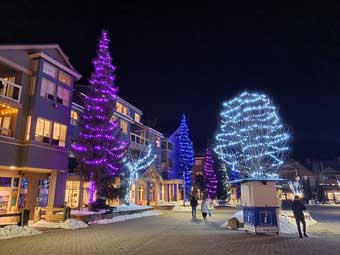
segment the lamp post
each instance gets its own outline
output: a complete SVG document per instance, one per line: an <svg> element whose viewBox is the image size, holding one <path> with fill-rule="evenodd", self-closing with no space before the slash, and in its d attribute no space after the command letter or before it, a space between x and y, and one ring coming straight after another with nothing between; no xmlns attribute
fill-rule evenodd
<svg viewBox="0 0 340 255"><path fill-rule="evenodd" d="M185 173L183 170L183 205L185 208L185 200L186 196L185 183Z"/></svg>

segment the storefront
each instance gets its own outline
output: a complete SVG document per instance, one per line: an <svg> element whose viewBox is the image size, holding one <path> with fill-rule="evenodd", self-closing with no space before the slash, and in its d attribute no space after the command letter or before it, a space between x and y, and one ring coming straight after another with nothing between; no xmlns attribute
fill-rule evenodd
<svg viewBox="0 0 340 255"><path fill-rule="evenodd" d="M0 214L5 214L18 212L23 208L29 209L31 212L31 217L33 217L34 207L46 207L50 201L52 203L54 199L54 194L51 194L51 185L50 185L52 173L37 173L21 170L10 170L0 170ZM14 217L0 217L0 224L15 222L17 219Z"/></svg>
<svg viewBox="0 0 340 255"><path fill-rule="evenodd" d="M66 205L72 208L80 208L85 206L88 205L89 201L89 182L81 182L79 176L68 176L66 181L66 185L65 198Z"/></svg>

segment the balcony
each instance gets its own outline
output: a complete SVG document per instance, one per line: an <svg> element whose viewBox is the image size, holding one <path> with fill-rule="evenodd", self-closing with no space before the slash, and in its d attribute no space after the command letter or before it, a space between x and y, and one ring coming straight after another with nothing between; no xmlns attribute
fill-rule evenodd
<svg viewBox="0 0 340 255"><path fill-rule="evenodd" d="M21 86L10 81L9 80L8 78L0 78L0 99L3 98L4 98L17 103L20 103L21 91L22 87Z"/></svg>
<svg viewBox="0 0 340 255"><path fill-rule="evenodd" d="M14 130L17 117L18 109L14 108L11 107L5 104L1 104L0 102L0 136L14 137Z"/></svg>
<svg viewBox="0 0 340 255"><path fill-rule="evenodd" d="M130 133L130 148L134 150L143 151L145 151L146 150L149 143L149 140L145 138L134 133Z"/></svg>
<svg viewBox="0 0 340 255"><path fill-rule="evenodd" d="M130 142L133 143L141 145L146 146L149 144L149 141L145 138L134 133L130 133Z"/></svg>

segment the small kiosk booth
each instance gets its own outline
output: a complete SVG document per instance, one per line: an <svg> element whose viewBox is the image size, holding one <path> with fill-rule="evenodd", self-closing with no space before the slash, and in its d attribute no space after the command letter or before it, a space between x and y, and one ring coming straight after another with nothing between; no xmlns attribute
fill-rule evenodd
<svg viewBox="0 0 340 255"><path fill-rule="evenodd" d="M262 180L248 179L240 180L241 184L241 204L243 208L244 225L244 229L248 232L259 233L279 233L279 201L276 190L276 182L279 180Z"/></svg>

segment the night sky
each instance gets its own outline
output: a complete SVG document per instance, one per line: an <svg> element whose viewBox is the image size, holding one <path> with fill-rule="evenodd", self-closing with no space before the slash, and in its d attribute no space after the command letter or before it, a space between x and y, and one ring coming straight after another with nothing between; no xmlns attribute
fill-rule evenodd
<svg viewBox="0 0 340 255"><path fill-rule="evenodd" d="M294 5L288 6L286 1L273 1L277 5L271 4L261 5L259 1L233 1L241 3L220 5L213 1L208 1L203 5L171 4L161 1L162 5L148 4L144 0L137 4L128 4L123 1L111 1L111 6L101 4L97 1L83 1L82 5L52 1L33 4L34 1L21 1L17 4L10 0L7 4L2 1L0 5L1 15L0 43L58 43L69 57L75 67L85 78L81 82L86 83L91 70L90 60L95 56L96 43L102 28L108 29L111 35L111 52L117 67L117 84L120 89L119 96L143 110L145 123L167 134L172 133L180 123L181 114L186 113L196 151L202 150L211 141L217 126L218 113L223 101L231 98L244 90L265 92L269 94L279 108L283 119L289 126L293 135L292 143L293 155L298 158L310 157L319 158L331 157L340 154L340 4L331 5L332 1L305 1L292 1Z"/></svg>

